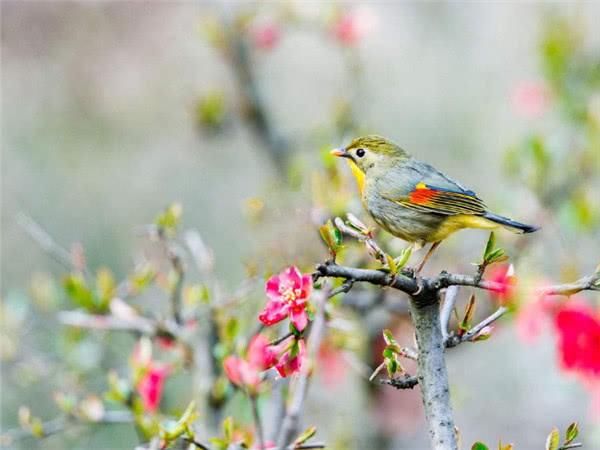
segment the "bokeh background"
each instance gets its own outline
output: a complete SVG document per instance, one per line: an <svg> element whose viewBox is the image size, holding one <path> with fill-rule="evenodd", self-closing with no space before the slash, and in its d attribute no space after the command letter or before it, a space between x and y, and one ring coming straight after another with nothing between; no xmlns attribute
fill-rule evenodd
<svg viewBox="0 0 600 450"><path fill-rule="evenodd" d="M64 247L83 246L90 270L108 267L118 280L130 273L145 245L138 231L172 201L183 206L183 228L196 228L215 254L215 274L225 291L233 292L251 275L262 276L293 263L305 269L327 257L316 228L331 215L352 211L366 220L345 165L328 159L324 151L366 131L385 135L474 190L497 212L544 226L540 232L526 237L497 236L526 283L542 280L567 281L592 272L600 260L600 34L597 30L600 6L597 2L532 3L368 2L363 3L190 1L36 2L2 1L2 99L2 394L2 431L18 426L18 408L24 404L45 421L57 415L53 392L103 393L108 369L126 370L135 339L125 333L89 332L62 326L56 318L58 310L75 309L60 285L65 270L30 237L22 225L30 216ZM491 340L447 352L453 402L465 449L474 440L514 442L518 449L540 449L550 428L579 421L587 448L600 448L600 434L590 395L576 379L561 371L550 324L533 343L519 335L517 312L500 324ZM330 363L335 377L320 376L311 388L304 422L318 425L318 437L334 448L426 449L426 437L418 395L370 386L358 371L373 358L375 330L388 326L411 341L407 317L379 307L342 314L358 344ZM10 444L13 448L133 448L138 440L131 425L84 426L37 441L29 438ZM487 233L465 230L444 243L426 270L470 271L480 257ZM166 384L165 409L182 407L190 381L185 373ZM155 298L131 303L159 318L168 308ZM248 411L239 398L229 412L247 421ZM264 302L258 285L248 300L258 309ZM479 300L482 314L494 307L484 293ZM402 243L389 241L389 249L401 250ZM581 296L597 305L599 296ZM251 330L252 317L242 324ZM364 297L377 294L364 288Z"/></svg>

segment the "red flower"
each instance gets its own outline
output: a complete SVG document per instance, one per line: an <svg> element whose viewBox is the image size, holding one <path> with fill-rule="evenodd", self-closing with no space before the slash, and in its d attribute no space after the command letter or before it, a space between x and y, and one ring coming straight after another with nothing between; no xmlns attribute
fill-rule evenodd
<svg viewBox="0 0 600 450"><path fill-rule="evenodd" d="M585 377L589 376L594 377L600 376L600 316L593 310L585 305L578 304L567 306L556 314L555 323L559 340L559 354L562 365L568 371L573 371Z"/></svg>
<svg viewBox="0 0 600 450"><path fill-rule="evenodd" d="M514 267L511 263L510 265L505 264L503 265L495 265L490 268L489 275L486 280L497 284L498 287L490 291L490 295L501 304L505 304L509 302L514 295L515 291L516 278L514 275Z"/></svg>
<svg viewBox="0 0 600 450"><path fill-rule="evenodd" d="M312 289L312 280L310 275L302 275L296 267L293 266L286 269L279 274L272 277L266 282L266 293L270 300L265 308L259 315L259 320L264 324L268 326L275 324L288 317L294 325L298 331L303 331L308 322L308 317L306 312L306 308Z"/></svg>
<svg viewBox="0 0 600 450"><path fill-rule="evenodd" d="M259 49L267 51L272 49L279 43L281 36L281 31L277 23L269 21L254 25L251 31L253 42Z"/></svg>
<svg viewBox="0 0 600 450"><path fill-rule="evenodd" d="M306 358L306 351L304 341L303 339L299 339L282 355L275 367L279 373L284 378L288 376L299 372L305 364Z"/></svg>
<svg viewBox="0 0 600 450"><path fill-rule="evenodd" d="M371 10L365 7L359 7L350 11L344 12L335 23L333 27L333 34L342 44L351 46L356 44L373 28L377 21L375 16Z"/></svg>
<svg viewBox="0 0 600 450"><path fill-rule="evenodd" d="M158 408L161 399L165 381L170 374L171 370L169 366L151 361L147 370L137 385L137 389L142 401L145 410L149 412L155 412Z"/></svg>
<svg viewBox="0 0 600 450"><path fill-rule="evenodd" d="M511 100L514 111L518 114L526 118L533 119L541 116L548 108L550 101L550 93L548 87L542 82L525 81L517 85L513 91Z"/></svg>

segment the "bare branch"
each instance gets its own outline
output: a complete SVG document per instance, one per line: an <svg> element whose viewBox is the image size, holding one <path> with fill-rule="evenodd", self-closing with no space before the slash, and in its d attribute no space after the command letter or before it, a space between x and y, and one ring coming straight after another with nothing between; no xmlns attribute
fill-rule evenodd
<svg viewBox="0 0 600 450"><path fill-rule="evenodd" d="M443 336L445 341L447 339L449 334L448 329L450 318L455 306L458 295L459 287L457 286L450 286L446 291L440 314L440 324Z"/></svg>
<svg viewBox="0 0 600 450"><path fill-rule="evenodd" d="M413 389L418 383L418 378L415 376L406 375L403 377L399 377L390 379L386 379L380 380L380 384L386 384L394 387L397 389Z"/></svg>
<svg viewBox="0 0 600 450"><path fill-rule="evenodd" d="M265 446L264 433L260 415L258 407L258 404L256 395L250 395L250 400L253 418L255 426L258 439L259 448L264 450Z"/></svg>

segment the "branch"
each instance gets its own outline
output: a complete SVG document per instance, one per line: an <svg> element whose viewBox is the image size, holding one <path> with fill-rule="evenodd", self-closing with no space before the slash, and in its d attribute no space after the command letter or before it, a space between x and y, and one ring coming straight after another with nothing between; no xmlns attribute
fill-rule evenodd
<svg viewBox="0 0 600 450"><path fill-rule="evenodd" d="M17 215L16 220L18 224L41 248L43 250L59 263L69 270L82 270L86 276L90 276L86 267L80 268L75 265L69 251L57 243L47 231L38 223L28 215L20 211Z"/></svg>
<svg viewBox="0 0 600 450"><path fill-rule="evenodd" d="M488 326L508 312L509 308L503 306L499 308L492 314L469 330L464 334L460 336L455 335L449 336L445 339L445 344L447 348L454 347L463 342L469 341L473 339L481 330Z"/></svg>
<svg viewBox="0 0 600 450"><path fill-rule="evenodd" d="M444 340L448 340L447 339L449 335L448 329L451 316L453 310L455 306L458 294L459 288L456 286L450 286L446 291L440 314L440 324Z"/></svg>
<svg viewBox="0 0 600 450"><path fill-rule="evenodd" d="M413 389L418 383L418 377L414 376L406 375L400 379L400 377L396 378L379 380L381 384L386 384L394 387L397 389Z"/></svg>
<svg viewBox="0 0 600 450"><path fill-rule="evenodd" d="M331 293L324 287L320 292L315 302L316 312L316 316L312 324L307 353L308 353L307 361L298 380L295 391L285 417L278 437L277 448L283 450L291 443L294 436L298 433L300 416L308 390L311 369L321 343L324 334L326 322L325 317L325 304Z"/></svg>
<svg viewBox="0 0 600 450"><path fill-rule="evenodd" d="M43 423L42 426L42 434L39 436L33 434L31 430L21 428L17 428L7 431L0 436L0 445L5 446L9 446L16 441L29 437L35 437L39 439L43 438L65 431L69 425L79 426L83 425L106 424L110 424L129 423L133 421L133 417L129 411L106 411L102 417L96 421L82 421L73 416L61 416Z"/></svg>
<svg viewBox="0 0 600 450"><path fill-rule="evenodd" d="M594 291L600 291L600 270L595 273L582 278L572 283L549 286L538 290L539 293L545 295L561 295L570 296L585 290Z"/></svg>

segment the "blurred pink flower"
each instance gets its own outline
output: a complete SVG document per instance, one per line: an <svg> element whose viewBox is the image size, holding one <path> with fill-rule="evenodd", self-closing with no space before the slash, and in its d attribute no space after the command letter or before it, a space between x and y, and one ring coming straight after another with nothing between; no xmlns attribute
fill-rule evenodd
<svg viewBox="0 0 600 450"><path fill-rule="evenodd" d="M261 381L260 372L268 369L272 367L277 363L278 355L278 347L270 346L269 342L265 336L258 334L251 341L248 347L247 355L245 359L235 356L230 356L226 357L223 363L225 374L232 383L240 387L246 387L252 393L256 393Z"/></svg>
<svg viewBox="0 0 600 450"><path fill-rule="evenodd" d="M251 35L255 46L260 49L265 51L272 50L277 45L281 38L281 30L278 24L272 21L263 21L252 26Z"/></svg>
<svg viewBox="0 0 600 450"><path fill-rule="evenodd" d="M147 370L137 385L137 390L141 398L145 410L149 412L155 412L158 408L162 395L165 381L171 372L171 368L167 365L154 362L151 362Z"/></svg>
<svg viewBox="0 0 600 450"><path fill-rule="evenodd" d="M333 26L333 34L340 43L350 46L355 45L374 28L377 22L377 18L371 9L365 6L361 6L342 13Z"/></svg>
<svg viewBox="0 0 600 450"><path fill-rule="evenodd" d="M517 279L514 275L514 266L511 264L502 264L498 265L492 265L485 280L499 284L499 289L490 290L490 295L501 304L504 305L510 302L515 292L515 287Z"/></svg>
<svg viewBox="0 0 600 450"><path fill-rule="evenodd" d="M533 343L541 334L546 325L548 325L556 310L556 303L551 300L548 296L542 295L533 301L521 306L517 313L516 324L517 334L522 341L528 343Z"/></svg>
<svg viewBox="0 0 600 450"><path fill-rule="evenodd" d="M518 84L514 89L511 95L511 102L515 113L523 117L531 119L538 118L546 112L549 106L551 98L550 90L543 82L539 81L535 82L530 81L526 81Z"/></svg>
<svg viewBox="0 0 600 450"><path fill-rule="evenodd" d="M347 364L342 355L341 351L328 342L324 342L321 346L317 355L319 371L322 374L324 383L330 386L337 386L347 373Z"/></svg>
<svg viewBox="0 0 600 450"><path fill-rule="evenodd" d="M280 375L284 378L299 372L306 363L306 351L304 341L303 339L299 339L283 354L275 366Z"/></svg>
<svg viewBox="0 0 600 450"><path fill-rule="evenodd" d="M586 305L580 304L568 304L558 312L555 318L555 325L558 335L558 347L561 364L566 371L573 371L583 376L596 378L600 377L600 316L596 311Z"/></svg>
<svg viewBox="0 0 600 450"><path fill-rule="evenodd" d="M310 275L302 275L296 267L293 266L286 269L279 274L272 277L266 282L266 293L269 298L269 302L259 316L259 320L264 324L269 326L279 322L289 316L290 320L298 331L303 331L308 322L308 317L306 311L307 304L312 290L312 279Z"/></svg>

